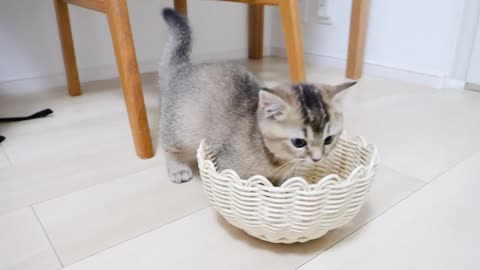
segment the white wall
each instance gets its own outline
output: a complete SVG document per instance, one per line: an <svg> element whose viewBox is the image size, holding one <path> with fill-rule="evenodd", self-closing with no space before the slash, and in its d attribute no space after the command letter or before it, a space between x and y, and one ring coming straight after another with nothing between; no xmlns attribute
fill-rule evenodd
<svg viewBox="0 0 480 270"><path fill-rule="evenodd" d="M9 0L0 2L0 82L36 77L46 76L52 80L63 78L63 64L52 0ZM246 5L213 1L204 1L190 0L189 5L189 16L195 32L194 58L224 58L247 57L247 12ZM115 61L106 19L103 14L76 7L70 7L70 11L76 51L81 80L86 81L116 76ZM138 60L142 72L155 70L155 63L161 54L161 50L167 37L165 25L160 15L161 7L173 5L173 1L159 0L129 0L128 3Z"/></svg>
<svg viewBox="0 0 480 270"><path fill-rule="evenodd" d="M365 62L371 66L391 68L400 72L404 71L432 77L444 78L453 73L452 69L463 12L464 0L371 0L371 4L367 40L366 45ZM347 55L349 24L352 0L328 0L333 23L329 25L317 24L311 21L305 22L303 28L304 47L308 58L314 56L325 61L332 60L345 60ZM274 10L273 18L277 23L272 23L272 46L284 48L284 41L279 21L278 12ZM308 0L313 7L316 0Z"/></svg>
<svg viewBox="0 0 480 270"><path fill-rule="evenodd" d="M464 1L479 1L475 0L371 0L370 18L366 48L366 73L378 72L382 75L398 76L402 79L425 80L432 85L443 86L442 82L451 77L464 80L466 57L458 42L461 30ZM41 77L33 85L41 84L64 83L63 66L52 0L9 0L0 2L0 82L36 77ZM247 10L245 5L219 1L207 1L189 0L189 16L195 31L194 58L201 59L236 58L247 57ZM105 15L76 7L71 7L71 16L81 81L87 81L118 76ZM307 61L323 64L333 64L344 67L347 53L349 24L352 0L328 0L333 23L329 25L317 24L312 16L303 25L303 35ZM154 71L166 37L165 26L159 14L161 7L173 5L171 0L128 0L137 54L142 72ZM277 8L267 8L265 43L267 55L271 46L274 53L282 54L284 42ZM462 61L454 61L463 53ZM317 0L308 0L314 5ZM307 0L300 0L301 5Z"/></svg>

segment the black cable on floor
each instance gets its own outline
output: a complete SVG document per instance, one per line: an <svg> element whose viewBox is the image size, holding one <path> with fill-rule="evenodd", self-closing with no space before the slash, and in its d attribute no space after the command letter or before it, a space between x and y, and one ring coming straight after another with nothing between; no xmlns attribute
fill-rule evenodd
<svg viewBox="0 0 480 270"><path fill-rule="evenodd" d="M4 118L0 118L0 122L8 122L21 121L28 120L45 117L49 115L54 112L50 109L48 108L46 109L41 111L33 114L29 116L23 117L14 117Z"/></svg>
<svg viewBox="0 0 480 270"><path fill-rule="evenodd" d="M29 116L23 117L16 117L0 118L0 123L5 122L9 122L22 121L40 118L46 117L54 112L50 109L48 107L47 109L40 111ZM0 143L4 141L5 139L5 137L0 135Z"/></svg>

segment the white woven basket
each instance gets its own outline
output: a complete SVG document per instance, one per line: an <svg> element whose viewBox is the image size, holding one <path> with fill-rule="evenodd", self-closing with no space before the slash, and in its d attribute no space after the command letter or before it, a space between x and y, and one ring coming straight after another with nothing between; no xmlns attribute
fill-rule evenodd
<svg viewBox="0 0 480 270"><path fill-rule="evenodd" d="M368 145L360 136L350 141L343 136L331 154L317 165L310 167L299 168L294 174L299 176L288 179L279 187L275 187L263 176L254 176L246 180L241 179L233 170L225 170L218 172L214 164L215 156L207 150L208 146L202 141L197 153L197 157L201 178L208 197L214 208L231 224L258 238L275 243L286 243L303 242L321 237L330 230L344 225L352 219L363 205L376 173L377 151L373 145Z"/></svg>

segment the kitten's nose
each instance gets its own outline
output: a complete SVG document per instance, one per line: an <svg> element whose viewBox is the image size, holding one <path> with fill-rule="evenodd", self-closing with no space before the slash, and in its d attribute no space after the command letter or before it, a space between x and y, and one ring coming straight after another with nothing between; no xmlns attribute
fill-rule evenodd
<svg viewBox="0 0 480 270"><path fill-rule="evenodd" d="M312 161L314 162L318 162L322 158L322 154L323 154L321 149L317 148L313 148L309 150L311 151L310 152L309 155Z"/></svg>

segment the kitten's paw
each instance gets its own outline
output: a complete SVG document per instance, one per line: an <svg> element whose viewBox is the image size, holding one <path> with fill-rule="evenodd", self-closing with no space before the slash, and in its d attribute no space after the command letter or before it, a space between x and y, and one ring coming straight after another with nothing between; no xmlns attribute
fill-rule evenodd
<svg viewBox="0 0 480 270"><path fill-rule="evenodd" d="M172 182L178 184L184 183L189 181L193 178L193 174L191 169L189 168L183 168L183 169L170 173L170 175L169 175Z"/></svg>
<svg viewBox="0 0 480 270"><path fill-rule="evenodd" d="M170 152L166 152L166 155L167 169L169 177L172 182L177 184L184 183L190 181L193 177L192 169L191 168L188 164L183 161L179 160L175 155Z"/></svg>

